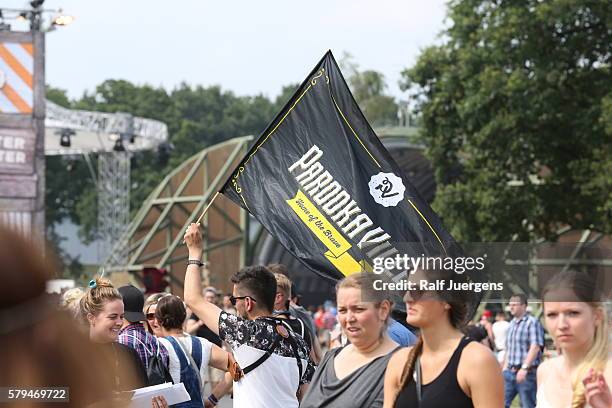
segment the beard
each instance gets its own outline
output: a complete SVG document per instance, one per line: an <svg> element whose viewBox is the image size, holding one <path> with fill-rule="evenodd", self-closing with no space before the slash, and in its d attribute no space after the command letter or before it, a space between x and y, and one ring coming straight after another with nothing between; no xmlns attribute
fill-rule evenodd
<svg viewBox="0 0 612 408"><path fill-rule="evenodd" d="M248 320L249 318L248 314L245 309L240 308L239 310L238 307L236 311L238 315L238 316L244 319Z"/></svg>

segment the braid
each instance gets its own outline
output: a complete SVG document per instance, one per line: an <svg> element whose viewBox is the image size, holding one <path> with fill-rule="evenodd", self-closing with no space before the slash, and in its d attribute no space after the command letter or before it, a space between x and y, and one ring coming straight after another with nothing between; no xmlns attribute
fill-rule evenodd
<svg viewBox="0 0 612 408"><path fill-rule="evenodd" d="M410 352L400 378L400 386L397 395L395 396L395 400L399 394L407 385L410 380L413 376L415 368L415 363L418 356L422 353L423 347L423 341L421 336L419 336L417 342Z"/></svg>

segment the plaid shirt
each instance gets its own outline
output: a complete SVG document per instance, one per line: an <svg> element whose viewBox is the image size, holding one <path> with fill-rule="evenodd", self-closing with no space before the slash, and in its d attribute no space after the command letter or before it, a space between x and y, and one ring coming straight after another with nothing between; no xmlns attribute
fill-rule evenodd
<svg viewBox="0 0 612 408"><path fill-rule="evenodd" d="M143 323L137 322L128 325L119 332L117 342L134 349L138 354L146 370L148 370L148 366L150 357L158 353L158 349L164 363L168 366L169 361L168 352L162 344L158 342L156 338L145 330Z"/></svg>
<svg viewBox="0 0 612 408"><path fill-rule="evenodd" d="M541 348L535 360L531 362L531 366L535 367L539 365L541 361L541 349L544 345L544 329L538 320L526 312L520 319L514 318L510 323L507 334L506 343L506 359L508 367L520 367L526 358L531 345L536 344Z"/></svg>

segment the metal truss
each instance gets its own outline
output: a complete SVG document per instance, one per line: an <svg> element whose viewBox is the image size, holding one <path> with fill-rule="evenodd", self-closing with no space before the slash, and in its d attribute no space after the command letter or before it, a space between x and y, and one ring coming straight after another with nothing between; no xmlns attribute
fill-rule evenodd
<svg viewBox="0 0 612 408"><path fill-rule="evenodd" d="M183 235L188 225L196 220L204 208L227 179L229 174L248 150L252 137L247 136L230 140L203 150L185 161L168 175L149 196L121 238L117 241L112 252L119 253L124 249L128 253L126 262L108 267L110 271L123 271L140 272L146 267L165 268L170 273L172 290L182 290L182 286L187 256L186 248L182 243ZM244 265L248 243L248 221L246 213L220 194L203 219L204 256L210 263L210 274L203 277L206 283L225 290L229 289L227 275Z"/></svg>
<svg viewBox="0 0 612 408"><path fill-rule="evenodd" d="M126 152L106 152L98 154L98 171L97 184L98 206L98 228L100 235L98 254L101 261L101 267L108 268L125 264L127 260L127 248L121 245L115 246L125 233L129 222L130 202L130 154Z"/></svg>
<svg viewBox="0 0 612 408"><path fill-rule="evenodd" d="M115 135L128 134L132 139L129 145L129 151L154 149L159 145L167 141L168 131L165 123L147 118L135 117L131 114L118 112L112 113L67 109L46 100L46 111L45 126L46 130L45 151L46 155L82 154L95 152L112 151L116 139ZM60 146L58 130L69 129L75 132L72 138L72 144L69 148Z"/></svg>

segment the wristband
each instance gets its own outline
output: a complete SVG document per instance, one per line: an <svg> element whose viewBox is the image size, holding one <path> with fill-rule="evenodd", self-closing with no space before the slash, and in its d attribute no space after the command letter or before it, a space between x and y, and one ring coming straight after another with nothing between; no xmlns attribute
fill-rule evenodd
<svg viewBox="0 0 612 408"><path fill-rule="evenodd" d="M530 366L526 364L522 364L520 368L524 370L528 370L530 367Z"/></svg>
<svg viewBox="0 0 612 408"><path fill-rule="evenodd" d="M193 264L198 266L201 267L203 266L207 268L209 263L207 262L203 262L199 260L195 259L191 259L187 261L187 265L189 265Z"/></svg>
<svg viewBox="0 0 612 408"><path fill-rule="evenodd" d="M208 397L208 399L212 404L216 406L217 405L219 401L218 400L214 395L212 392Z"/></svg>

